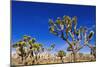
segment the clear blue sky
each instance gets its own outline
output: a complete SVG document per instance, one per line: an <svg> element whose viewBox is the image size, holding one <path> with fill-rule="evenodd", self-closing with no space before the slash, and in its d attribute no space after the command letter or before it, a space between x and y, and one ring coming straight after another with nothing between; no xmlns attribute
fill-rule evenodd
<svg viewBox="0 0 100 67"><path fill-rule="evenodd" d="M66 49L67 45L66 42L50 33L48 29L49 25L48 27L48 22L49 18L53 18L51 19L56 20L57 17L63 17L65 15L72 16L70 17L77 16L78 18L78 27L81 26L86 26L90 28L94 25L96 24L95 11L96 7L94 6L89 6L73 5L57 4L43 3L29 2L13 1L12 2L12 43L14 43L21 39L23 36L24 35L28 35L36 38L37 42L44 44L45 47L51 46L49 45L53 43L56 44L56 48L54 48L58 50L62 49ZM87 52L90 50L87 48L80 50L83 52ZM95 37L94 35L92 42L91 40L91 44L94 44L96 38ZM95 28L94 29L95 31Z"/></svg>

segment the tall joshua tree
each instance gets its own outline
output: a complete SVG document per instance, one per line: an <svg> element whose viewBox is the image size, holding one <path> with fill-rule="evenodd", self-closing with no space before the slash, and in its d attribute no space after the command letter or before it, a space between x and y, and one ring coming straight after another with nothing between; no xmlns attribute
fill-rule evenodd
<svg viewBox="0 0 100 67"><path fill-rule="evenodd" d="M75 16L72 18L71 18L68 16L63 16L62 20L59 16L56 21L53 21L51 18L49 21L49 31L56 36L57 36L64 40L65 42L66 40L66 42L69 46L68 45L67 51L71 51L73 55L73 62L76 62L76 56L77 52L85 46L88 46L88 44L92 37L94 33L93 31L91 34L91 31L88 37L86 31L87 31L86 27L81 27L81 25L79 29L77 29L77 17ZM84 44L82 45L80 45L81 41L84 41Z"/></svg>
<svg viewBox="0 0 100 67"><path fill-rule="evenodd" d="M60 58L63 64L64 60L63 62L63 57L67 55L66 54L63 50L59 50L61 51L58 51L58 55L56 56L60 57Z"/></svg>

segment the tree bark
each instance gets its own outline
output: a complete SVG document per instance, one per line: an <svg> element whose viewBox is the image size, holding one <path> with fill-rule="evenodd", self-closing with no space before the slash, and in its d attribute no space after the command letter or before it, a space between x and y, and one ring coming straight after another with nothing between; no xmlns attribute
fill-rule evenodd
<svg viewBox="0 0 100 67"><path fill-rule="evenodd" d="M76 56L76 52L74 50L73 52L73 62L77 62Z"/></svg>
<svg viewBox="0 0 100 67"><path fill-rule="evenodd" d="M63 57L60 57L62 64L63 62Z"/></svg>

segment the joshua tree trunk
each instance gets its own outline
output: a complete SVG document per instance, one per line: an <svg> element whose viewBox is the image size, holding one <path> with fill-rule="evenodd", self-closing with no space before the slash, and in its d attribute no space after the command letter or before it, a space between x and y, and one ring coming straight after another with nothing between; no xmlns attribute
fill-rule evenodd
<svg viewBox="0 0 100 67"><path fill-rule="evenodd" d="M24 56L22 55L21 61L22 59L22 64L24 64Z"/></svg>
<svg viewBox="0 0 100 67"><path fill-rule="evenodd" d="M35 63L38 64L38 54L39 53L35 52Z"/></svg>
<svg viewBox="0 0 100 67"><path fill-rule="evenodd" d="M22 46L20 47L21 55L20 54L22 63L23 65L24 57L24 51Z"/></svg>
<svg viewBox="0 0 100 67"><path fill-rule="evenodd" d="M62 64L63 62L63 57L60 57Z"/></svg>
<svg viewBox="0 0 100 67"><path fill-rule="evenodd" d="M77 62L76 56L76 52L75 51L71 52L73 53L73 62Z"/></svg>

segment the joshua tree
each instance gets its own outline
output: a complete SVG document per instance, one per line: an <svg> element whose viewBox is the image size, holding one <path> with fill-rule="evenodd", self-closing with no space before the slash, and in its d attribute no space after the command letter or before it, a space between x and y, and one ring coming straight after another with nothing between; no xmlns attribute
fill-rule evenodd
<svg viewBox="0 0 100 67"><path fill-rule="evenodd" d="M36 42L35 38L29 37L31 36L24 35L23 38L24 39L22 39L18 42L13 45L14 48L16 48L16 52L20 57L21 55L22 61L23 63L23 59L27 59L30 55L32 62L34 61L33 56L34 58L33 51L35 53L36 57L35 61L36 59L37 61L37 55L42 48L42 44L38 44L34 42ZM27 50L25 50L25 48L26 46ZM25 63L27 63L26 61Z"/></svg>
<svg viewBox="0 0 100 67"><path fill-rule="evenodd" d="M28 52L28 56L30 54L32 56L33 56L32 45L36 42L35 38L31 38L30 36L24 35L23 40L27 45L28 50L29 48Z"/></svg>
<svg viewBox="0 0 100 67"><path fill-rule="evenodd" d="M26 54L24 48L26 45L27 44L23 41L20 41L13 45L13 47L17 49L16 50L17 55L21 57L22 64L25 56L26 56Z"/></svg>
<svg viewBox="0 0 100 67"><path fill-rule="evenodd" d="M75 15L72 19L68 16L63 16L63 18L62 20L59 16L55 22L51 19L49 21L49 31L56 36L60 37L62 39L67 42L68 46L69 45L67 49L67 51L71 51L73 55L73 62L76 62L76 56L77 52L85 46L88 46L89 41L91 40L92 36L94 33L95 32L91 31L88 37L86 34L87 34L86 31L87 31L86 27L81 27L81 25L79 29L77 29L77 18ZM81 41L84 41L84 44L82 45L80 45Z"/></svg>
<svg viewBox="0 0 100 67"><path fill-rule="evenodd" d="M50 54L49 56L50 52L51 51L55 48L55 44L51 44L49 48L47 48L48 53L49 51L48 55L48 59L50 62L50 56L49 58Z"/></svg>
<svg viewBox="0 0 100 67"><path fill-rule="evenodd" d="M33 59L33 55L34 56L36 63L39 58L40 57L39 54L42 50L43 46L42 44L36 43L36 39L29 36L24 35L24 36L23 40L27 43L28 49L29 47L28 56L30 53L30 55ZM33 54L34 52L35 56ZM33 61L34 63L34 60Z"/></svg>
<svg viewBox="0 0 100 67"><path fill-rule="evenodd" d="M56 56L60 57L60 58L63 64L63 57L67 55L66 54L63 50L59 50L61 51L58 51L58 55Z"/></svg>
<svg viewBox="0 0 100 67"><path fill-rule="evenodd" d="M53 45L50 45L49 49L48 47L47 50L49 51L53 50L55 46L55 44L51 44Z"/></svg>
<svg viewBox="0 0 100 67"><path fill-rule="evenodd" d="M32 49L35 55L35 61L37 62L38 61L40 56L38 56L40 51L42 51L42 44L41 44L36 43L32 44Z"/></svg>

